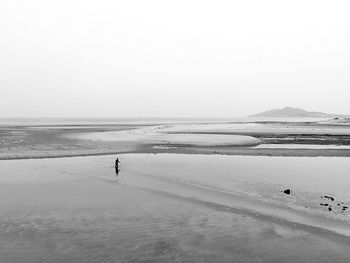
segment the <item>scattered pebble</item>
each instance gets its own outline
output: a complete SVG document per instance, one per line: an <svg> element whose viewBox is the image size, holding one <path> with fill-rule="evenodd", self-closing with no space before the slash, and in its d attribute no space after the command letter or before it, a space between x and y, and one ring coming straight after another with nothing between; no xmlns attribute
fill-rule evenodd
<svg viewBox="0 0 350 263"><path fill-rule="evenodd" d="M338 212L336 211L345 213L344 212L348 209L349 209L349 206L342 205L345 203L343 202L337 202L336 205L340 208L334 210L332 207L332 203L320 203L320 207L321 206L327 207L327 209L330 213L331 211ZM321 196L322 199L326 199L332 202L336 201L335 200L335 198L331 196L323 195L325 196ZM286 189L282 191L281 192L287 195L291 195L291 189ZM306 205L305 207L307 208ZM340 209L341 206L341 211Z"/></svg>
<svg viewBox="0 0 350 263"><path fill-rule="evenodd" d="M282 192L285 194L290 195L291 194L291 190L289 189L287 189Z"/></svg>
<svg viewBox="0 0 350 263"><path fill-rule="evenodd" d="M330 196L324 196L321 198L330 199L332 201L336 200L332 197Z"/></svg>

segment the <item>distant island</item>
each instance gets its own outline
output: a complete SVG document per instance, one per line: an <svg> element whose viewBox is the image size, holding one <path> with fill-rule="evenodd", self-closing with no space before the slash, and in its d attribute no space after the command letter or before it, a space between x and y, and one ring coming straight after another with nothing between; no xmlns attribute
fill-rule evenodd
<svg viewBox="0 0 350 263"><path fill-rule="evenodd" d="M265 117L286 118L286 117L295 118L307 117L322 118L340 118L349 117L349 115L333 114L324 113L322 112L308 111L298 108L288 107L284 107L286 108L279 109L275 109L256 114L248 116L251 117L260 117L258 118Z"/></svg>

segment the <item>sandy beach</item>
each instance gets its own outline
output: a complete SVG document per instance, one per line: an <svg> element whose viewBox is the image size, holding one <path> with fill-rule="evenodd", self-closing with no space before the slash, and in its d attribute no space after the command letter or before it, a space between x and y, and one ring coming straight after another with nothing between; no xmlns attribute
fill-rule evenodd
<svg viewBox="0 0 350 263"><path fill-rule="evenodd" d="M348 140L350 126L309 123L249 123L146 124L69 125L41 126L1 126L0 163L0 193L1 213L0 262L7 262L92 262L233 262L284 262L347 262L349 257L350 237L349 196ZM121 162L119 175L115 173L114 161L118 157ZM283 193L290 188L291 194Z"/></svg>

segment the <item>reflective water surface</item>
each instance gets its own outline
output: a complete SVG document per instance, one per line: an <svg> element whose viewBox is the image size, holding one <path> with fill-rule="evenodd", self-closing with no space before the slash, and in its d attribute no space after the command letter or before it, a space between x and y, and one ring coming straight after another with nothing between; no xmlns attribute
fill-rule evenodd
<svg viewBox="0 0 350 263"><path fill-rule="evenodd" d="M0 161L0 262L331 262L346 262L350 256L349 248L350 244L346 229L348 214L337 211L329 212L316 204L321 195L328 194L345 203L350 200L346 187L349 183L349 170L346 158L281 158L226 156L174 155L167 154L147 155L129 154L117 156L121 160L119 176L115 174L114 163L116 156L82 157L54 159ZM287 196L280 191L287 187L292 189L292 196ZM304 202L315 202L315 207L303 208Z"/></svg>
<svg viewBox="0 0 350 263"><path fill-rule="evenodd" d="M339 149L350 149L350 145L333 145L329 144L325 145L309 144L261 144L253 148L267 148L286 149Z"/></svg>

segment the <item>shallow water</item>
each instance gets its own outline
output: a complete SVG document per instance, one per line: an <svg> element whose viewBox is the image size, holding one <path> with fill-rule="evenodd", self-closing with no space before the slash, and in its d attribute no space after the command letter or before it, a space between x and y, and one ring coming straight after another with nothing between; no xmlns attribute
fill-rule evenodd
<svg viewBox="0 0 350 263"><path fill-rule="evenodd" d="M298 204L293 198L282 195L279 190L287 186L292 188L294 196L307 193L311 195L326 192L344 200L350 199L345 187L349 184L347 158L286 158L184 155L165 154L148 155L127 154L118 156L121 161L120 173L117 177L113 167L115 156L82 157L53 159L0 161L0 262L195 262L245 262L346 262L350 255L348 237L334 233L342 228L338 218L346 218L346 214L334 214L330 217L327 211L315 209L318 213L309 215L309 209L298 214ZM312 220L324 224L324 229L312 226ZM330 222L339 225L338 229L326 228ZM297 220L305 220L304 224L293 221L293 214ZM270 195L275 189L276 195ZM282 219L284 215L292 217ZM276 210L280 216L274 214Z"/></svg>
<svg viewBox="0 0 350 263"><path fill-rule="evenodd" d="M85 125L90 124L153 124L157 123L161 124L186 123L212 123L235 122L241 122L264 121L270 121L293 122L318 122L322 120L328 120L324 118L0 118L0 125L8 125L12 126L23 125L27 126L38 125L74 125L81 124Z"/></svg>
<svg viewBox="0 0 350 263"><path fill-rule="evenodd" d="M149 182L150 177L165 180L167 184L158 185L158 182L153 182L146 187L156 190L160 188L169 193L189 197L183 192L190 191L192 196L198 199L217 204L223 204L259 212L273 217L323 228L350 236L350 218L348 209L350 202L350 194L348 190L350 183L350 171L347 158L341 158L279 157L237 156L209 155L194 155L158 154L156 155L134 155L129 159L127 154L124 161L126 175L121 178L122 182L137 185L142 178L135 179L135 175L141 175L146 176ZM287 195L281 191L291 189L293 194ZM328 196L334 197L334 202L323 197ZM194 187L189 190L183 187L184 185ZM140 186L145 186L147 182L142 182ZM225 197L219 196L219 194L225 194ZM128 173L134 174L129 178ZM168 184L174 181L175 185Z"/></svg>
<svg viewBox="0 0 350 263"><path fill-rule="evenodd" d="M114 124L162 124L185 123L216 123L220 122L241 121L250 121L246 118L0 118L0 125L18 126L17 125L23 126L58 125L75 125Z"/></svg>
<svg viewBox="0 0 350 263"><path fill-rule="evenodd" d="M267 149L265 148L272 149L339 149L337 150L346 149L350 149L350 145L325 145L307 144L261 144L253 148L262 148Z"/></svg>
<svg viewBox="0 0 350 263"><path fill-rule="evenodd" d="M250 136L238 135L203 134L168 134L163 131L164 126L156 126L152 127L144 127L142 128L124 131L91 132L71 135L67 135L70 137L86 140L94 141L117 142L137 142L141 144L158 144L202 146L208 147L217 146L254 146L260 144L260 140Z"/></svg>
<svg viewBox="0 0 350 263"><path fill-rule="evenodd" d="M297 125L286 122L282 123L262 123L258 120L254 120L259 122L241 123L226 123L190 124L176 125L164 127L164 131L168 132L187 133L220 133L225 134L236 133L240 133L244 134L249 133L265 133L276 134L274 133L283 134L327 134L350 135L350 125L321 125L317 123L310 123L306 124L301 123Z"/></svg>

